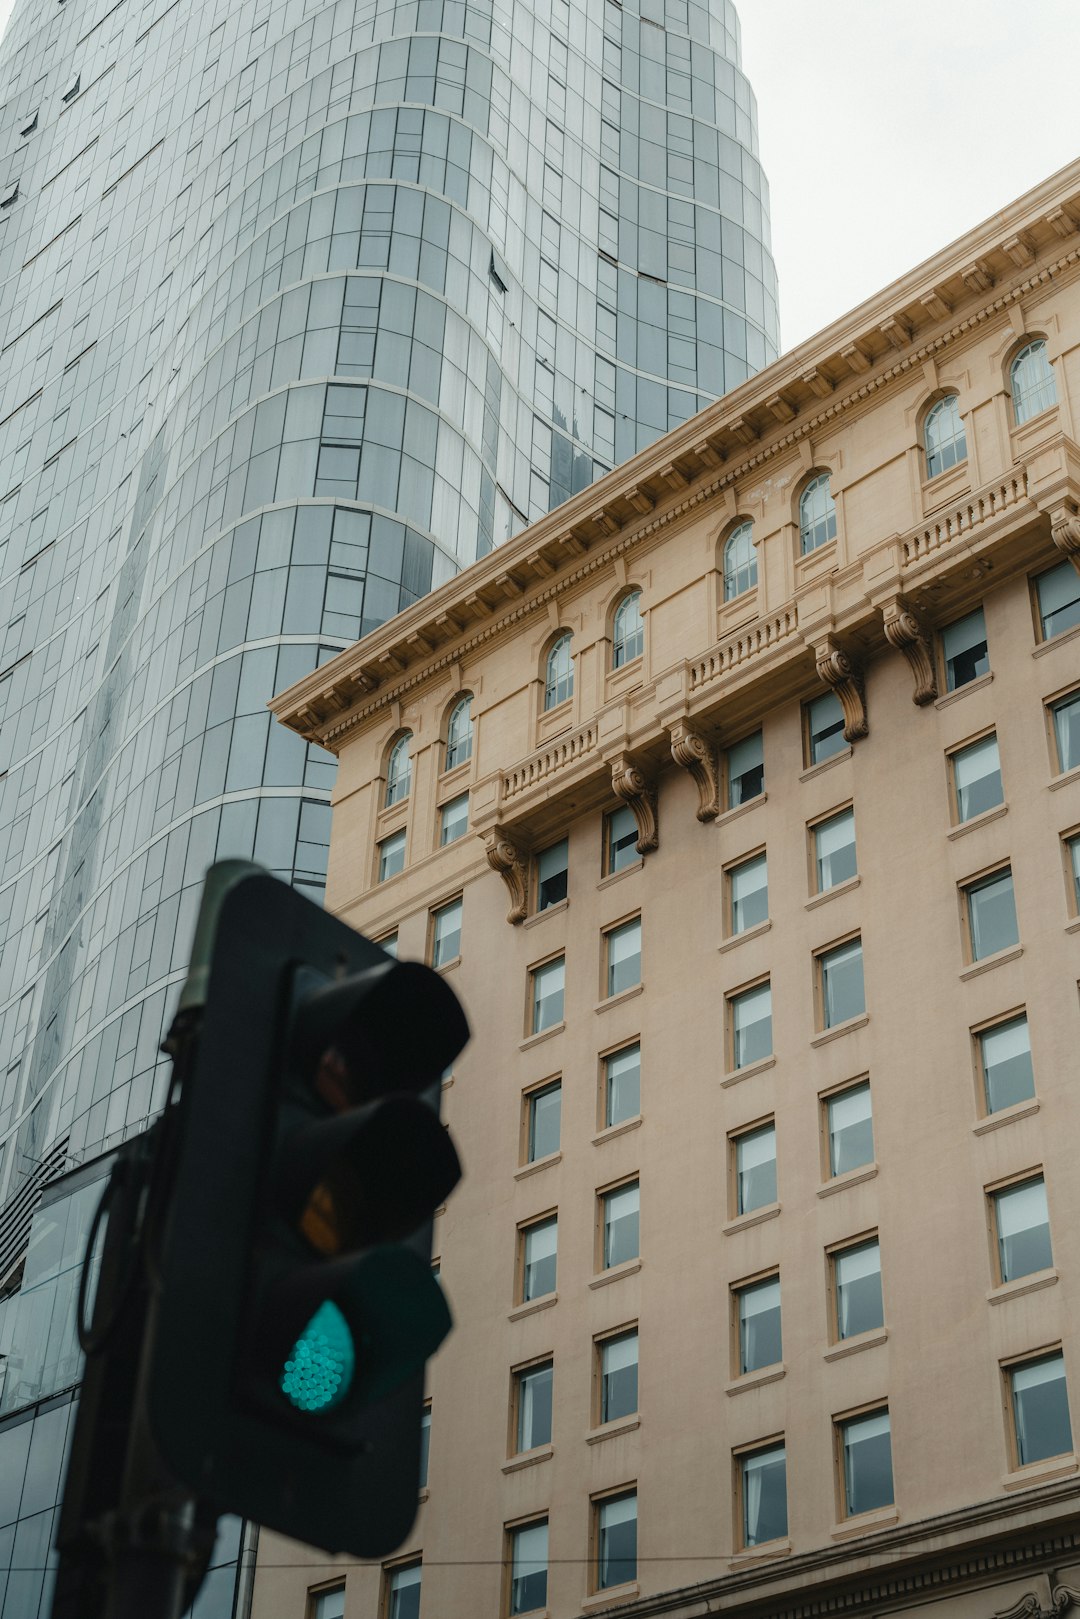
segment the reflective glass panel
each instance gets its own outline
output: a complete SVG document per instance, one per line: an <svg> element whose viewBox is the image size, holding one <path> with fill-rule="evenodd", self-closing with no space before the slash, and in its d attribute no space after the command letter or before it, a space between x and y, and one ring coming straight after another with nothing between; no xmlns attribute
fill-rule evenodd
<svg viewBox="0 0 1080 1619"><path fill-rule="evenodd" d="M989 672L988 646L983 608L979 607L961 619L943 629L941 633L942 650L945 666L947 691L956 690Z"/></svg>
<svg viewBox="0 0 1080 1619"><path fill-rule="evenodd" d="M1009 1375L1012 1399L1018 1462L1022 1466L1072 1450L1072 1437L1063 1356L1057 1353L1011 1368Z"/></svg>
<svg viewBox="0 0 1080 1619"><path fill-rule="evenodd" d="M560 1143L561 1115L561 1082L556 1082L530 1094L528 1101L528 1161L531 1162L559 1151Z"/></svg>
<svg viewBox="0 0 1080 1619"><path fill-rule="evenodd" d="M730 1002L733 1038L733 1066L737 1070L772 1054L771 984L764 983L733 997Z"/></svg>
<svg viewBox="0 0 1080 1619"><path fill-rule="evenodd" d="M1080 573L1066 560L1038 576L1035 581L1042 640L1048 640L1080 624Z"/></svg>
<svg viewBox="0 0 1080 1619"><path fill-rule="evenodd" d="M729 875L731 911L731 930L733 934L738 934L768 919L767 859L765 854L761 854L731 869Z"/></svg>
<svg viewBox="0 0 1080 1619"><path fill-rule="evenodd" d="M825 892L857 875L854 810L849 808L819 823L813 828L816 882L818 892Z"/></svg>
<svg viewBox="0 0 1080 1619"><path fill-rule="evenodd" d="M603 1424L634 1413L638 1407L638 1335L636 1329L602 1341L599 1347L600 1359L600 1419Z"/></svg>
<svg viewBox="0 0 1080 1619"><path fill-rule="evenodd" d="M840 1341L880 1327L884 1324L879 1243L876 1239L837 1252L833 1257L837 1336Z"/></svg>
<svg viewBox="0 0 1080 1619"><path fill-rule="evenodd" d="M640 1109L640 1046L636 1044L605 1057L605 1125L609 1127L638 1116Z"/></svg>
<svg viewBox="0 0 1080 1619"><path fill-rule="evenodd" d="M861 939L855 939L819 956L822 992L823 1025L827 1029L865 1012L865 1001Z"/></svg>
<svg viewBox="0 0 1080 1619"><path fill-rule="evenodd" d="M774 1203L777 1197L776 1142L775 1125L769 1124L737 1137L735 1145L737 1192L736 1213L741 1215Z"/></svg>
<svg viewBox="0 0 1080 1619"><path fill-rule="evenodd" d="M997 1238L999 1274L1001 1282L1008 1282L1033 1272L1049 1268L1053 1264L1045 1186L1041 1176L995 1193L992 1198Z"/></svg>
<svg viewBox="0 0 1080 1619"><path fill-rule="evenodd" d="M510 1615L518 1615L545 1607L547 1598L548 1524L545 1520L514 1529L511 1536L511 1590Z"/></svg>
<svg viewBox="0 0 1080 1619"><path fill-rule="evenodd" d="M978 1036L987 1112L992 1113L1034 1097L1035 1092L1029 1030L1026 1015L1022 1015L981 1032Z"/></svg>
<svg viewBox="0 0 1080 1619"><path fill-rule="evenodd" d="M784 1445L780 1445L740 1457L741 1480L743 1545L750 1547L785 1537L788 1529L786 1494L786 1453Z"/></svg>
<svg viewBox="0 0 1080 1619"><path fill-rule="evenodd" d="M891 1457L891 1430L888 1410L853 1419L841 1425L841 1444L846 1515L851 1516L891 1504L894 1498Z"/></svg>
<svg viewBox="0 0 1080 1619"><path fill-rule="evenodd" d="M1000 804L1003 800L1003 792L998 745L996 735L989 735L951 755L958 821L963 822Z"/></svg>
<svg viewBox="0 0 1080 1619"><path fill-rule="evenodd" d="M733 808L760 795L764 789L763 733L759 730L730 748L727 754L728 807Z"/></svg>
<svg viewBox="0 0 1080 1619"><path fill-rule="evenodd" d="M739 1351L739 1373L744 1374L780 1362L782 1358L781 1306L780 1279L776 1276L740 1289L737 1293Z"/></svg>
<svg viewBox="0 0 1080 1619"><path fill-rule="evenodd" d="M539 1033L563 1020L565 973L565 959L561 957L533 970L533 1004L532 1033Z"/></svg>
<svg viewBox="0 0 1080 1619"><path fill-rule="evenodd" d="M553 1217L525 1229L523 1236L524 1260L523 1287L523 1298L525 1302L554 1291L556 1283L557 1257L557 1218Z"/></svg>
<svg viewBox="0 0 1080 1619"><path fill-rule="evenodd" d="M607 993L609 997L641 983L641 918L635 919L606 934L607 958Z"/></svg>
<svg viewBox="0 0 1080 1619"><path fill-rule="evenodd" d="M1006 869L970 887L967 892L971 953L973 961L977 961L1016 944L1019 940L1011 870Z"/></svg>
<svg viewBox="0 0 1080 1619"><path fill-rule="evenodd" d="M597 1589L602 1590L636 1579L637 1567L637 1508L636 1493L604 1500L598 1507L598 1544Z"/></svg>
<svg viewBox="0 0 1080 1619"><path fill-rule="evenodd" d="M550 1443L552 1430L552 1408L553 1366L551 1361L529 1367L517 1374L517 1451L526 1451Z"/></svg>
<svg viewBox="0 0 1080 1619"><path fill-rule="evenodd" d="M639 1218L640 1202L639 1185L635 1182L605 1194L603 1198L603 1266L607 1268L638 1258L639 1253Z"/></svg>
<svg viewBox="0 0 1080 1619"><path fill-rule="evenodd" d="M870 1085L865 1083L829 1097L826 1103L828 1128L830 1173L835 1177L873 1161L874 1151Z"/></svg>

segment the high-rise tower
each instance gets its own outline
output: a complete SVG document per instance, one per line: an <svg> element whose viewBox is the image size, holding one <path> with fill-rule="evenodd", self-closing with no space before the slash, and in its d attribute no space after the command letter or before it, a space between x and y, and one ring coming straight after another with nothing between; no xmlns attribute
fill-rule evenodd
<svg viewBox="0 0 1080 1619"><path fill-rule="evenodd" d="M0 1285L19 1291L0 1307L0 1349L7 1354L0 1422L76 1383L68 1296L84 1215L72 1215L63 1261L23 1256L41 1189L139 1130L160 1105L166 1076L157 1050L184 965L202 873L213 858L244 854L315 892L324 876L333 761L268 722L267 698L776 356L775 284L751 90L739 67L738 20L729 0L404 0L234 0L226 5L170 0L22 0L0 49ZM39 1217L40 1248L91 1195L77 1181ZM52 1509L56 1490L46 1481L41 1502L15 1504L21 1519ZM0 1476L14 1440L0 1428Z"/></svg>

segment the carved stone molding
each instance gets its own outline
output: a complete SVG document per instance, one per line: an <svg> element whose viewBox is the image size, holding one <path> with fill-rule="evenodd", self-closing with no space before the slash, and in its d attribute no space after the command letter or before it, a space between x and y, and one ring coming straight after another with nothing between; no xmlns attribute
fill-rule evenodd
<svg viewBox="0 0 1080 1619"><path fill-rule="evenodd" d="M639 854L644 855L658 848L657 792L654 784L650 782L640 768L627 755L620 755L612 761L612 787L617 797L629 806L634 815L638 830L636 847Z"/></svg>
<svg viewBox="0 0 1080 1619"><path fill-rule="evenodd" d="M1072 564L1076 570L1080 573L1080 514L1064 510L1051 514L1051 533L1054 544Z"/></svg>
<svg viewBox="0 0 1080 1619"><path fill-rule="evenodd" d="M901 597L883 605L883 625L886 638L892 646L903 654L909 665L914 679L913 702L922 707L937 697L937 682L929 631L918 612Z"/></svg>
<svg viewBox="0 0 1080 1619"><path fill-rule="evenodd" d="M679 720L670 727L670 746L674 762L689 771L698 788L699 802L696 814L699 821L705 822L715 818L720 812L720 784L717 751L707 738L686 722Z"/></svg>
<svg viewBox="0 0 1080 1619"><path fill-rule="evenodd" d="M519 923L526 917L528 909L528 885L529 863L527 852L502 829L497 826L484 834L485 852L490 866L503 878L511 899L511 906L507 914L507 921L513 924Z"/></svg>
<svg viewBox="0 0 1080 1619"><path fill-rule="evenodd" d="M862 673L857 663L829 637L814 647L817 676L838 695L843 710L845 739L851 744L868 734L868 721L865 702L865 687Z"/></svg>
<svg viewBox="0 0 1080 1619"><path fill-rule="evenodd" d="M995 1613L991 1619L1058 1619L1068 1607L1080 1600L1080 1592L1061 1583L1055 1584L1050 1581L1050 1606L1045 1606L1034 1592L1027 1593L1009 1608Z"/></svg>

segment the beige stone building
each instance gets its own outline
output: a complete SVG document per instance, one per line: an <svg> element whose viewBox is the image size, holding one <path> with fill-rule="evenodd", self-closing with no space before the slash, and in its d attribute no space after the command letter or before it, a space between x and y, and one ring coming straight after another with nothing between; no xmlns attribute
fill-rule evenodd
<svg viewBox="0 0 1080 1619"><path fill-rule="evenodd" d="M255 1619L489 1619L535 1611L566 1619L615 1606L624 1615L895 1613L936 1603L961 1619L1058 1615L1080 1599L1080 1476L1069 1411L1080 1422L1080 570L1080 164L1072 166L281 696L277 717L339 755L328 900L352 924L445 971L469 1011L475 1037L445 1086L444 1109L467 1174L436 1223L436 1246L457 1329L430 1368L430 1459L413 1536L384 1567L345 1564L262 1535Z"/></svg>

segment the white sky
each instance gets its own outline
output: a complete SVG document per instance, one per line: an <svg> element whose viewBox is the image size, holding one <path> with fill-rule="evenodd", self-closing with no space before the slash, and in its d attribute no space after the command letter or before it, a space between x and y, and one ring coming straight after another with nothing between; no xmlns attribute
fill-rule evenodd
<svg viewBox="0 0 1080 1619"><path fill-rule="evenodd" d="M774 254L778 265L783 348L791 348L901 275L1080 154L1080 100L1072 83L1080 39L1080 0L736 0L743 31L743 63L758 97L761 154L771 187ZM11 0L0 0L0 29L10 13Z"/></svg>

